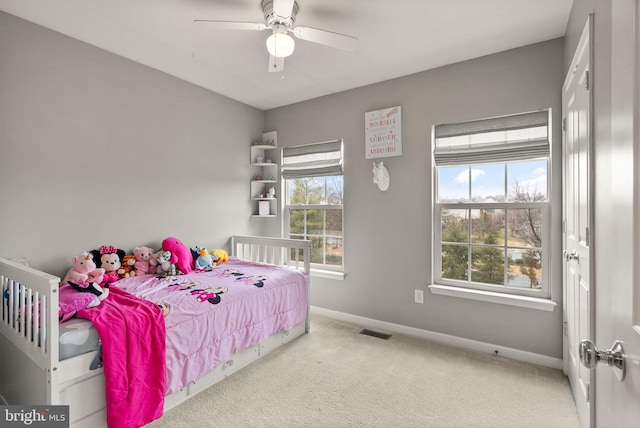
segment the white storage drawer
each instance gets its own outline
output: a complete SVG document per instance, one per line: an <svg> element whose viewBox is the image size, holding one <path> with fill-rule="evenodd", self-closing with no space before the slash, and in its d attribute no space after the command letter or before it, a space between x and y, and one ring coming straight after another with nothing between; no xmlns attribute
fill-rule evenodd
<svg viewBox="0 0 640 428"><path fill-rule="evenodd" d="M84 418L81 420L71 423L71 428L99 428L103 427L106 428L106 409L101 409L101 410Z"/></svg>
<svg viewBox="0 0 640 428"><path fill-rule="evenodd" d="M80 382L67 387L61 391L61 403L69 406L69 415L71 423L83 418L88 415L92 414L105 407L105 385L104 376L98 375L84 380Z"/></svg>
<svg viewBox="0 0 640 428"><path fill-rule="evenodd" d="M95 352L90 352L85 354L84 354L67 359L60 362L58 374L60 384L75 382L83 378L95 376L103 373L103 369L99 368L95 370L90 370L90 366L96 354Z"/></svg>
<svg viewBox="0 0 640 428"><path fill-rule="evenodd" d="M259 354L258 347L254 346L238 352L231 356L230 359L188 386L188 393L193 394L202 390L221 380L228 375L256 360Z"/></svg>
<svg viewBox="0 0 640 428"><path fill-rule="evenodd" d="M199 379L189 384L187 388L188 388L188 395L194 394L203 390L224 378L224 374L222 371L222 364L217 367L210 372L209 372Z"/></svg>
<svg viewBox="0 0 640 428"><path fill-rule="evenodd" d="M260 356L264 355L268 353L282 345L283 341L282 336L284 332L279 332L264 340L260 345Z"/></svg>
<svg viewBox="0 0 640 428"><path fill-rule="evenodd" d="M304 323L291 328L277 333L271 336L260 344L260 355L264 355L277 348L282 345L287 343L305 333L305 327Z"/></svg>
<svg viewBox="0 0 640 428"><path fill-rule="evenodd" d="M260 354L258 346L252 346L254 347L247 348L232 355L230 359L221 366L225 376L229 376L236 371L246 366L257 359Z"/></svg>
<svg viewBox="0 0 640 428"><path fill-rule="evenodd" d="M166 396L165 395L164 406L165 411L186 400L188 396L188 389L189 388L185 387L181 389L170 394Z"/></svg>
<svg viewBox="0 0 640 428"><path fill-rule="evenodd" d="M295 326L289 329L282 332L282 340L284 344L285 344L300 336L305 333L305 325L304 323L297 326Z"/></svg>

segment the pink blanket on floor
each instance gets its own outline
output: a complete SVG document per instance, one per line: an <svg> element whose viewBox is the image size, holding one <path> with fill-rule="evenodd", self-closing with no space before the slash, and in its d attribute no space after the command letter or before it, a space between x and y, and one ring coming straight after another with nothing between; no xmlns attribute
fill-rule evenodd
<svg viewBox="0 0 640 428"><path fill-rule="evenodd" d="M116 287L110 287L110 296L97 307L79 311L78 316L92 321L101 337L106 391L107 415L108 428L119 428L140 427L162 416L166 386L165 327L163 315L159 307L153 303L136 297Z"/></svg>

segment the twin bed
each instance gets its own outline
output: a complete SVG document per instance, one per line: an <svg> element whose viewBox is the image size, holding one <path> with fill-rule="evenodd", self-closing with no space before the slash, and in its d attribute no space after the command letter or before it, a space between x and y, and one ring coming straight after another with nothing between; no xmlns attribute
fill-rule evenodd
<svg viewBox="0 0 640 428"><path fill-rule="evenodd" d="M114 285L127 293L112 293L99 307L82 311L94 322L76 317L61 324L58 320L58 302L59 278L0 257L0 290L3 296L0 312L0 396L9 404L50 405L69 405L70 427L104 427L109 413L109 426L129 426L125 416L128 399L137 407L136 398L126 397L117 411L108 410L105 394L113 402L120 392L114 385L124 391L130 389L126 382L136 382L135 375L107 366L113 354L125 354L128 347L118 334L131 328L132 315L124 313L125 327L118 326L113 318L120 307L108 307L123 296L139 300L153 309L157 331L162 332L161 341L166 343L156 352L151 344L141 347L148 355L133 356L151 364L128 363L144 377L163 377L160 413L178 404L276 348L307 332L309 328L309 241L257 237L233 236L230 260L211 270L170 277L145 276L121 279ZM148 326L139 326L139 332L132 333L133 341L139 336L154 336ZM162 357L162 376L152 360ZM112 338L105 337L107 329L118 333ZM111 318L100 321L102 314ZM100 364L104 356L105 368ZM117 412L120 419L112 419Z"/></svg>

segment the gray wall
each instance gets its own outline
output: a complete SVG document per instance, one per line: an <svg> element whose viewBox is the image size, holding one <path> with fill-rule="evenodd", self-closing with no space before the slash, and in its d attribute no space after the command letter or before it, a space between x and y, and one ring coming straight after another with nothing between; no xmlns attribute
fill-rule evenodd
<svg viewBox="0 0 640 428"><path fill-rule="evenodd" d="M339 138L345 139L345 281L312 278L312 304L323 308L532 352L557 358L562 358L561 178L561 138L560 121L564 39L546 42L476 59L361 88L267 111L265 115L265 130L277 129L280 147ZM432 183L430 135L432 125L541 109L553 108L553 225L553 258L551 291L558 306L552 313L449 297L433 295L426 289L431 277L431 189ZM383 159L392 177L388 192L380 192L372 181L372 162L364 158L364 112L397 105L403 107L403 156ZM413 303L414 289L425 289L425 304ZM275 224L270 234L277 236L281 230Z"/></svg>
<svg viewBox="0 0 640 428"><path fill-rule="evenodd" d="M140 244L156 247L165 236L174 235L189 243L221 248L234 233L280 235L279 220L250 220L248 145L264 131L277 130L280 147L344 137L346 152L345 188L346 280L313 279L312 305L560 358L562 354L561 327L561 264L553 265L551 289L559 307L551 313L433 295L426 291L424 305L413 304L413 289L425 289L430 280L431 201L430 130L433 124L498 115L550 107L554 109L554 123L559 123L560 93L563 77L563 39L555 40L265 112L260 111L146 67L0 12L0 201L0 256L29 256L36 267L61 275L73 254L107 243L128 249ZM403 157L384 159L391 175L391 188L384 194L372 183L371 162L364 157L364 112L396 105L403 105ZM560 261L560 129L555 126L553 175L554 185L554 260Z"/></svg>
<svg viewBox="0 0 640 428"><path fill-rule="evenodd" d="M136 245L158 246L163 238L175 235L189 245L204 245L215 248L224 248L230 235L258 233L260 225L250 220L248 149L251 141L262 135L264 112L4 13L0 13L0 226L0 255L7 257L30 257L35 266L59 275L64 273L73 255L108 243L130 251Z"/></svg>

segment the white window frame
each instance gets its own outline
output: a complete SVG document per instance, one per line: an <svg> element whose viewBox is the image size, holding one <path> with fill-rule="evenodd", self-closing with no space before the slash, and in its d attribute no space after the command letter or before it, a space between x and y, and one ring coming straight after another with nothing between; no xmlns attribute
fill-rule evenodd
<svg viewBox="0 0 640 428"><path fill-rule="evenodd" d="M550 227L551 207L547 197L547 202L531 203L505 202L483 203L434 203L434 249L433 253L434 271L434 282L437 284L495 292L505 293L544 298L550 298L549 288L550 252ZM442 259L441 255L442 239L442 210L447 209L526 209L529 208L542 209L542 232L543 236L541 265L542 269L542 284L540 289L534 289L504 285L494 285L470 281L471 276L469 271L467 281L451 279L442 277ZM531 249L528 247L508 246L506 241L504 245L485 245L488 247L510 249ZM484 247L484 244L471 244L471 230L469 230L468 242L459 245L468 247L470 252L472 247ZM471 260L471 255L469 255L469 263Z"/></svg>
<svg viewBox="0 0 640 428"><path fill-rule="evenodd" d="M342 279L344 276L345 256L344 205L343 144L343 140L332 140L324 142L282 148L282 184L284 197L283 202L283 235L293 239L298 238L307 239L309 235L306 230L307 226L305 214L305 227L304 234L292 234L290 228L291 210L324 210L324 229L321 236L324 244L323 251L323 263L311 263L312 273L331 278ZM321 178L330 176L342 176L342 204L300 204L290 205L289 200L289 180L297 178L307 179L316 177ZM342 229L340 238L342 242L342 265L326 264L326 239L333 236L327 235L326 226L326 211L337 209L342 209ZM326 196L326 181L324 192Z"/></svg>
<svg viewBox="0 0 640 428"><path fill-rule="evenodd" d="M342 265L334 265L326 264L326 251L323 249L323 263L310 263L311 269L340 272L344 272L344 255L345 251L344 232L344 204L331 204L326 204L317 205L319 204L301 205L303 204L289 205L288 202L285 206L285 236L291 239L295 239L299 238L304 239L308 239L309 235L306 229L306 221L305 224L305 230L303 235L299 234L292 234L290 231L290 222L291 210L324 210L326 219L326 211L337 209L342 209L342 233L341 237L342 243ZM326 234L326 228L321 235L326 245L326 238L332 236ZM285 188L288 192L288 183L285 183ZM311 235L315 237L320 235Z"/></svg>
<svg viewBox="0 0 640 428"><path fill-rule="evenodd" d="M504 302L511 296L526 298L551 299L550 285L551 273L551 226L552 220L551 198L552 180L551 167L552 163L551 154L551 123L549 119L548 124L549 153L545 158L547 165L547 178L546 201L527 203L505 201L501 202L482 203L474 202L439 202L438 188L439 167L433 159L432 218L433 235L432 248L432 292L439 294L452 295L487 301ZM457 280L442 277L442 212L446 209L525 209L534 208L542 210L542 249L541 266L542 270L541 287L537 289L506 285L495 285L471 281L471 271L467 271L467 280ZM471 236L471 228L469 228L468 242L460 244L469 248L468 265L471 268L471 248L484 245L472 243ZM475 165L486 165L492 162L483 161L481 162L459 163L455 166L471 168ZM505 240L504 244L490 247L509 249L528 249L527 247L507 246L508 242ZM496 164L507 164L511 162L516 162L524 159L515 159L501 158ZM432 143L435 148L435 126L432 135ZM508 192L507 177L505 173L505 192ZM467 291L467 297L454 290ZM500 296L505 296L505 299L491 297L491 295ZM519 305L516 301L516 305L531 307L528 303ZM544 310L551 310L544 304ZM484 294L478 297L478 292ZM454 165L441 165L445 167ZM505 253L505 266L507 261ZM550 118L550 109L548 113Z"/></svg>

